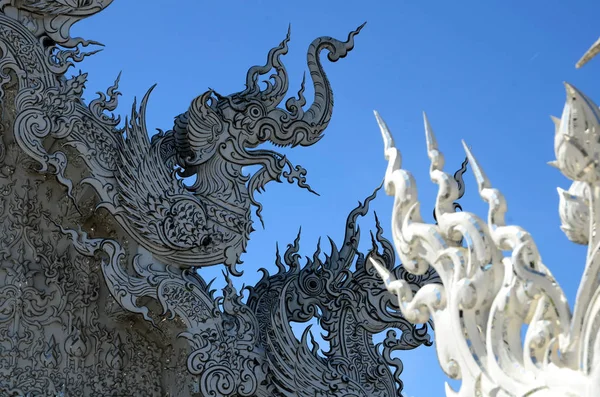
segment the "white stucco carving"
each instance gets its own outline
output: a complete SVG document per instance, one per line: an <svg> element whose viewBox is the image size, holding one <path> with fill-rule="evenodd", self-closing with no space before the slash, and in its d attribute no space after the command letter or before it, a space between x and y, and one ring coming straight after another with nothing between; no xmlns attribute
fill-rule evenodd
<svg viewBox="0 0 600 397"><path fill-rule="evenodd" d="M388 165L384 183L387 194L395 197L392 217L393 239L396 250L408 272L419 275L434 268L441 281L414 290L403 280L397 279L376 260L371 261L386 282L388 290L397 294L401 311L410 322L421 324L433 319L436 332L436 347L440 365L449 378L462 380L459 391L446 386L446 395L467 397L552 396L600 396L600 263L598 226L600 214L600 110L593 101L570 84L566 84L567 99L561 119L555 118L555 160L551 164L573 182L567 191L559 189L561 228L573 243L588 245L588 255L572 313L562 290L544 263L533 237L525 229L505 222L506 204L503 194L495 188L468 147L463 143L478 184L479 195L490 207L484 219L470 212L455 212L451 204L458 195L458 184L444 170L444 157L439 149L432 129L425 116L425 133L430 163L430 177L439 187L435 209L438 224L428 224L421 216L415 180L409 171L402 169L402 158L384 121L376 114L383 137ZM586 54L577 65L582 66L600 51L600 40ZM522 339L522 325L529 325Z"/></svg>

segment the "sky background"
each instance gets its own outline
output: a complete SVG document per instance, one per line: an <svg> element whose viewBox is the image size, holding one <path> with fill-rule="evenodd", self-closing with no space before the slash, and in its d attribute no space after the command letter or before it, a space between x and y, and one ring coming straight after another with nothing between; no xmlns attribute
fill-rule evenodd
<svg viewBox="0 0 600 397"><path fill-rule="evenodd" d="M259 198L263 205L264 231L258 222L243 259L244 277L235 284L255 284L260 266L274 271L275 244L285 247L302 227L301 254L312 255L319 237L329 236L341 242L346 215L382 181L385 169L381 138L371 110L377 109L386 120L403 155L403 167L411 171L417 180L424 218L430 216L437 188L430 180L421 113L426 110L446 160L446 171L453 172L464 158L460 140L465 138L494 186L502 191L508 202L507 222L520 225L532 233L547 264L573 303L584 263L585 247L572 245L559 229L557 186L568 188L569 182L545 162L554 160L551 115L560 116L565 98L562 82L566 80L600 102L600 59L577 71L573 65L600 34L597 21L600 5L597 1L559 0L452 1L281 1L259 0L198 1L116 0L105 11L75 26L74 33L106 44L105 50L79 65L89 76L86 100L93 100L95 91L104 91L122 70L119 114L127 115L135 95L140 99L151 85L157 83L148 106L148 126L169 130L174 117L187 109L192 99L210 87L225 95L243 90L247 68L265 62L266 53L283 39L291 22L292 32L289 52L284 59L290 78L289 96L296 94L306 68L306 50L313 39L322 35L343 39L362 22L368 21L349 56L334 64L323 61L336 97L333 117L324 137L316 146L285 151L291 161L308 169L308 181L320 197L286 183L271 183ZM438 367L435 349L423 347L403 354L405 397L443 396L446 377ZM469 171L463 208L483 216L486 212ZM382 219L388 238L392 199L380 194L371 207ZM372 213L361 221L365 243L372 224ZM221 266L201 272L205 278L221 277ZM307 100L312 101L311 84L307 84Z"/></svg>

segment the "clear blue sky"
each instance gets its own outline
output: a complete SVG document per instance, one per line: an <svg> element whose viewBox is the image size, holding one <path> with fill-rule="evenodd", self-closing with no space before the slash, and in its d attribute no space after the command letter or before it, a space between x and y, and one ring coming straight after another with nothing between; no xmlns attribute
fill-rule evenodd
<svg viewBox="0 0 600 397"><path fill-rule="evenodd" d="M450 171L458 167L464 156L459 139L465 139L495 186L505 194L509 207L507 220L521 225L533 234L546 262L572 301L582 272L585 248L571 244L559 229L557 186L568 188L567 180L545 163L553 158L553 126L548 115L560 116L565 97L562 81L569 81L600 103L600 58L578 71L573 65L600 34L598 1L556 0L452 1L281 1L259 0L197 1L117 0L104 12L76 26L76 34L105 43L106 50L86 60L80 67L90 74L86 99L109 86L122 70L120 114L127 114L134 96L141 97L152 84L158 83L149 103L149 126L169 130L174 116L186 110L191 100L210 87L225 95L242 90L248 67L263 63L268 50L283 40L289 23L292 27L292 40L285 61L291 78L289 95L295 95L305 69L306 50L312 39L323 34L344 39L348 32L367 20L353 52L336 64L324 63L335 93L334 115L324 139L313 147L288 150L289 159L308 168L308 182L321 194L320 198L289 184L270 184L260 197L266 229L253 232L244 261L244 283L256 283L258 267L274 268L275 241L286 246L302 225L304 254L311 255L319 237L328 235L340 242L346 214L381 182L385 169L379 132L371 110L377 109L387 121L404 156L404 164L417 178L424 216L428 216L437 190L429 180L421 111L427 111ZM443 396L445 376L438 367L434 348L422 348L401 355L404 365L405 397ZM463 208L483 215L485 211L469 173ZM381 195L372 206L382 218L389 237L391 199ZM220 267L201 272L207 279L220 275ZM363 231L372 226L372 217L363 220Z"/></svg>

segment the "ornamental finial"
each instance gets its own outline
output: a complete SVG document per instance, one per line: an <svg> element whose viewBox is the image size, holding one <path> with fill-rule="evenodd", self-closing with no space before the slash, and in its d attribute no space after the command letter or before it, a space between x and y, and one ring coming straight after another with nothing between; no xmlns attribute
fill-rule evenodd
<svg viewBox="0 0 600 397"><path fill-rule="evenodd" d="M385 176L386 193L395 197L392 225L396 250L410 273L421 274L431 267L439 274L440 282L412 290L403 279L397 279L374 258L370 260L383 279L388 290L398 296L400 309L409 321L420 324L433 319L436 332L436 345L440 364L449 378L463 380L458 392L446 384L446 396L479 396L575 396L594 397L600 395L600 341L597 324L600 317L600 237L596 231L600 220L600 177L599 168L600 148L600 109L587 96L570 84L565 83L567 98L562 118L554 118L556 160L550 163L573 181L568 191L559 188L561 228L572 242L588 245L588 254L572 314L564 293L544 263L532 236L521 227L506 224L507 201L499 190L495 189L464 140L463 145L477 182L480 197L489 205L486 221L471 212L448 212L448 201L458 194L456 186L442 169L443 161L429 122L424 118L431 178L439 187L435 210L437 225L424 222L418 212L417 187L411 173L400 167L400 152L393 146L388 129L377 114L378 124L382 130L388 167ZM578 67L600 52L599 40L578 63ZM525 324L528 329L522 339L522 328Z"/></svg>

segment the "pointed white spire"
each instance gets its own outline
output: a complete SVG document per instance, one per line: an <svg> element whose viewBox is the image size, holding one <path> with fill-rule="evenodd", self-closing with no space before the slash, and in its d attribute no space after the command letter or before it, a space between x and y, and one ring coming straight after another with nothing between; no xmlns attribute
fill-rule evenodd
<svg viewBox="0 0 600 397"><path fill-rule="evenodd" d="M472 170L478 184L478 186L480 193L484 189L491 187L490 181L478 163L471 151L463 139L462 143L470 164L471 164Z"/></svg>
<svg viewBox="0 0 600 397"><path fill-rule="evenodd" d="M576 64L576 68L580 68L583 66L592 59L599 53L600 53L600 37L586 52L582 57Z"/></svg>
<svg viewBox="0 0 600 397"><path fill-rule="evenodd" d="M436 137L427 116L426 112L423 112L424 125L426 138L427 148L428 152L434 150L438 150L438 146Z"/></svg>
<svg viewBox="0 0 600 397"><path fill-rule="evenodd" d="M374 113L381 132L384 143L384 150L386 150L390 148L395 147L395 144L391 134L387 125L380 115L375 109Z"/></svg>
<svg viewBox="0 0 600 397"><path fill-rule="evenodd" d="M554 124L555 128L555 132L559 129L561 121L561 119L555 116L550 116L551 119Z"/></svg>

